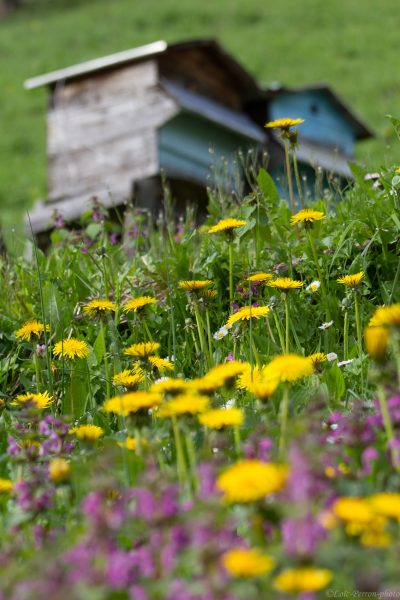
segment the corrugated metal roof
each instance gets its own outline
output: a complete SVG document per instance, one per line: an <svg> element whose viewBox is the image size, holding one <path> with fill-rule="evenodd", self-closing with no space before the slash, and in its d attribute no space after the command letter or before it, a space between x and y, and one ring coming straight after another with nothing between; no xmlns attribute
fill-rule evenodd
<svg viewBox="0 0 400 600"><path fill-rule="evenodd" d="M161 82L163 88L177 101L180 106L188 112L200 115L205 118L221 126L261 143L266 142L266 136L263 130L255 124L249 116L244 113L235 112L225 106L171 82L163 79Z"/></svg>
<svg viewBox="0 0 400 600"><path fill-rule="evenodd" d="M161 40L150 44L131 49L88 61L29 79L24 82L25 89L32 89L46 85L50 85L55 84L59 81L76 78L89 73L104 70L114 66L126 64L163 53L168 47L167 42Z"/></svg>

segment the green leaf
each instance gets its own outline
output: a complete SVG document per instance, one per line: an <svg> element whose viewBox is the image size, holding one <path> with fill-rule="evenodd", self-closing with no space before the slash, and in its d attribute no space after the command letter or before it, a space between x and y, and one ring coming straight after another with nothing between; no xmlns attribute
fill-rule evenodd
<svg viewBox="0 0 400 600"><path fill-rule="evenodd" d="M272 203L278 203L280 198L277 189L273 180L269 174L264 168L260 168L257 178L257 182L265 197L269 199Z"/></svg>
<svg viewBox="0 0 400 600"><path fill-rule="evenodd" d="M243 237L246 233L253 229L256 224L256 220L252 218L247 220L246 225L243 226L237 229L238 234L236 235L240 238Z"/></svg>
<svg viewBox="0 0 400 600"><path fill-rule="evenodd" d="M327 386L332 397L338 402L342 399L346 391L346 387L343 375L341 369L335 364L326 370L324 374L323 378Z"/></svg>
<svg viewBox="0 0 400 600"><path fill-rule="evenodd" d="M93 241L101 231L103 226L99 223L90 223L86 228L86 233Z"/></svg>
<svg viewBox="0 0 400 600"><path fill-rule="evenodd" d="M104 355L106 351L104 340L102 333L102 331L100 331L94 343L93 347L93 351L96 357L98 365L99 364L100 364Z"/></svg>

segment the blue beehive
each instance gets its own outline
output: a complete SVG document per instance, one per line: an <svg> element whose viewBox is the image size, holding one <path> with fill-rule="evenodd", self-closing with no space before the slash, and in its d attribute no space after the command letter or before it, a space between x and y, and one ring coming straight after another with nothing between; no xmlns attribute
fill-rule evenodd
<svg viewBox="0 0 400 600"><path fill-rule="evenodd" d="M309 193L313 194L315 182L315 171L318 167L325 175L332 174L340 180L346 180L352 176L348 165L349 161L354 160L356 142L372 137L373 133L367 126L327 84L316 84L300 88L292 89L275 84L265 90L265 121L271 121L282 118L303 118L304 122L298 128L298 145L297 156L303 178L307 179L307 185ZM282 149L272 154L272 159L271 169L278 181L283 170ZM272 134L272 141L281 146L282 142L277 134Z"/></svg>

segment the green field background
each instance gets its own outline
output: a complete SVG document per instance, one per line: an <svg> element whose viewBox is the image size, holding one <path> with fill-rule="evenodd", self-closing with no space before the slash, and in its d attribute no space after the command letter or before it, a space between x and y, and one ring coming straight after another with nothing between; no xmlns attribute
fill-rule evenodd
<svg viewBox="0 0 400 600"><path fill-rule="evenodd" d="M377 139L358 146L358 157L372 169L380 165L400 161L400 148L386 115L400 116L400 60L399 47L400 13L398 0L329 0L263 0L234 0L188 0L181 2L174 0L85 0L64 2L60 0L31 0L28 4L0 22L0 205L3 222L16 222L19 213L36 199L46 195L45 119L46 107L46 90L25 91L22 84L26 78L86 60L161 39L171 42L198 37L216 37L264 86L274 81L294 86L323 81L329 83L376 132Z"/></svg>

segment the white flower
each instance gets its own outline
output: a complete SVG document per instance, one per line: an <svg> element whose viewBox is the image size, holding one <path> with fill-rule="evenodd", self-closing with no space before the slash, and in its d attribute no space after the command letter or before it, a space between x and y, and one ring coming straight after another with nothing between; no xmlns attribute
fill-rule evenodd
<svg viewBox="0 0 400 600"><path fill-rule="evenodd" d="M336 353L332 352L326 355L327 360L329 361L333 361L337 359L338 357Z"/></svg>
<svg viewBox="0 0 400 600"><path fill-rule="evenodd" d="M309 291L314 293L317 292L320 287L321 283L317 280L316 280L312 282L306 287L306 291Z"/></svg>
<svg viewBox="0 0 400 600"><path fill-rule="evenodd" d="M227 400L225 404L225 408L231 408L235 407L236 403L236 402L234 398L231 398Z"/></svg>
<svg viewBox="0 0 400 600"><path fill-rule="evenodd" d="M347 359L349 360L345 360L337 363L337 366L342 366L352 363L354 359Z"/></svg>
<svg viewBox="0 0 400 600"><path fill-rule="evenodd" d="M169 380L171 378L169 377L164 376L159 378L154 381L155 384L161 383Z"/></svg>
<svg viewBox="0 0 400 600"><path fill-rule="evenodd" d="M226 336L229 332L229 330L227 327L223 326L215 333L214 333L213 337L215 340L219 340Z"/></svg>
<svg viewBox="0 0 400 600"><path fill-rule="evenodd" d="M329 328L333 325L333 319L332 321L326 322L324 322L321 326L317 327L322 330L325 330Z"/></svg>

